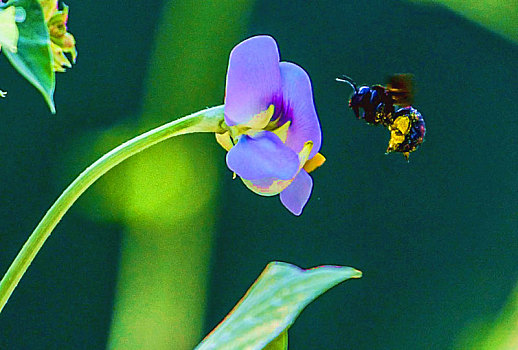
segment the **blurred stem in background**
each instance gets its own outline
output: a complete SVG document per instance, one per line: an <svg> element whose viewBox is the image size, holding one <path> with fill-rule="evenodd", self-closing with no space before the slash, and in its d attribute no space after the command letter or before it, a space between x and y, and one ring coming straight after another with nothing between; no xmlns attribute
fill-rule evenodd
<svg viewBox="0 0 518 350"><path fill-rule="evenodd" d="M201 338L206 298L212 243L217 213L218 167L224 160L224 155L219 153L213 135L193 135L158 145L132 159L119 167L117 176L113 176L101 186L102 195L113 213L125 225L113 319L108 349L192 349ZM223 99L226 68L230 49L243 38L253 1L218 1L198 2L189 0L167 1L160 22L150 63L143 106L142 127L146 128L190 111L221 103Z"/></svg>
<svg viewBox="0 0 518 350"><path fill-rule="evenodd" d="M473 0L469 1L463 0L410 0L415 2L440 4L481 25L517 43L518 43L518 2L515 0Z"/></svg>

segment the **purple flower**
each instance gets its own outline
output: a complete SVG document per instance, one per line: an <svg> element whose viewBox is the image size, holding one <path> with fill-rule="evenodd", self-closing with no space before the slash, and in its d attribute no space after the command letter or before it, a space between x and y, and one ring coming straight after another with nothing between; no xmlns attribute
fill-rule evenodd
<svg viewBox="0 0 518 350"><path fill-rule="evenodd" d="M216 135L218 141L228 152L226 159L228 167L241 178L245 185L255 193L266 196L280 195L281 203L295 215L300 215L311 194L313 181L308 173L323 163L325 159L319 152L321 145L321 131L314 105L311 82L306 72L298 65L288 62L279 62L279 52L275 40L269 36L255 36L240 43L231 51L227 75L224 117L228 132Z"/></svg>

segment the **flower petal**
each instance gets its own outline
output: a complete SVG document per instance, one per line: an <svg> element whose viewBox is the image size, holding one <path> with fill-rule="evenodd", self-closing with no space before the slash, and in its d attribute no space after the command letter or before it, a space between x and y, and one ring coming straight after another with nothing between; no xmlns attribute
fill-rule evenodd
<svg viewBox="0 0 518 350"><path fill-rule="evenodd" d="M268 131L262 131L253 136L246 135L242 135L237 143L227 154L226 158L228 167L238 175L243 178L249 180L272 178L274 179L287 180L292 179L296 174L299 169L299 156L289 148L284 145L277 135Z"/></svg>
<svg viewBox="0 0 518 350"><path fill-rule="evenodd" d="M306 172L310 173L323 164L326 160L326 159L321 153L317 153L313 158L307 160L305 163L303 167Z"/></svg>
<svg viewBox="0 0 518 350"><path fill-rule="evenodd" d="M269 36L255 36L240 43L233 49L230 55L226 83L225 106L225 121L230 126L247 123L254 116L268 109L276 100L280 100L281 92L281 81L279 67L279 53L275 40Z"/></svg>
<svg viewBox="0 0 518 350"><path fill-rule="evenodd" d="M289 186L296 177L295 174L291 179L285 180L280 179L271 177L267 178L248 180L241 178L244 184L252 191L260 195L267 196L272 196L278 194L282 191ZM309 141L304 145L304 147L298 155L299 162L299 166L298 170L300 171L307 162L309 153L310 153L313 146L313 142Z"/></svg>
<svg viewBox="0 0 518 350"><path fill-rule="evenodd" d="M314 145L309 158L313 157L319 152L321 145L321 130L313 99L312 85L308 74L300 67L294 63L286 62L281 62L280 67L282 86L284 117L292 121L286 140L286 145L298 153L307 141L312 141Z"/></svg>
<svg viewBox="0 0 518 350"><path fill-rule="evenodd" d="M280 199L282 203L289 211L298 216L302 213L303 209L307 202L311 194L313 185L313 181L311 177L305 170L301 170L290 185L280 193Z"/></svg>
<svg viewBox="0 0 518 350"><path fill-rule="evenodd" d="M53 15L58 11L58 0L40 0L40 3L42 7L44 15L44 19L47 23Z"/></svg>
<svg viewBox="0 0 518 350"><path fill-rule="evenodd" d="M271 178L254 180L247 180L240 177L242 181L247 187L249 189L253 192L260 195L265 196L273 196L278 194L291 184L292 179L288 180L280 180Z"/></svg>

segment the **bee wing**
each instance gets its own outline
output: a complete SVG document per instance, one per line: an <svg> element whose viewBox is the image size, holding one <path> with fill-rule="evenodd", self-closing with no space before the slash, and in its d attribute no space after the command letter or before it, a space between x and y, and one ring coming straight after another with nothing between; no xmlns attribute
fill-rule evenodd
<svg viewBox="0 0 518 350"><path fill-rule="evenodd" d="M413 104L414 92L414 82L412 74L396 74L389 77L387 84L387 89L388 93L392 96L394 100L396 105L403 106L409 106Z"/></svg>

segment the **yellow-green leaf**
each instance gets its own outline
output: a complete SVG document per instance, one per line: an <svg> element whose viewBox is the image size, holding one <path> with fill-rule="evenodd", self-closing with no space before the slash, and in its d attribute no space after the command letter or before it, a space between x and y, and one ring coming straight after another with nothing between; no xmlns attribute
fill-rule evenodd
<svg viewBox="0 0 518 350"><path fill-rule="evenodd" d="M198 346L195 350L222 349L239 349L256 350L263 349L282 333L290 327L303 309L311 302L330 288L348 279L361 277L361 272L351 267L331 266L323 266L305 270L291 264L280 262L271 262L256 281L230 313Z"/></svg>

